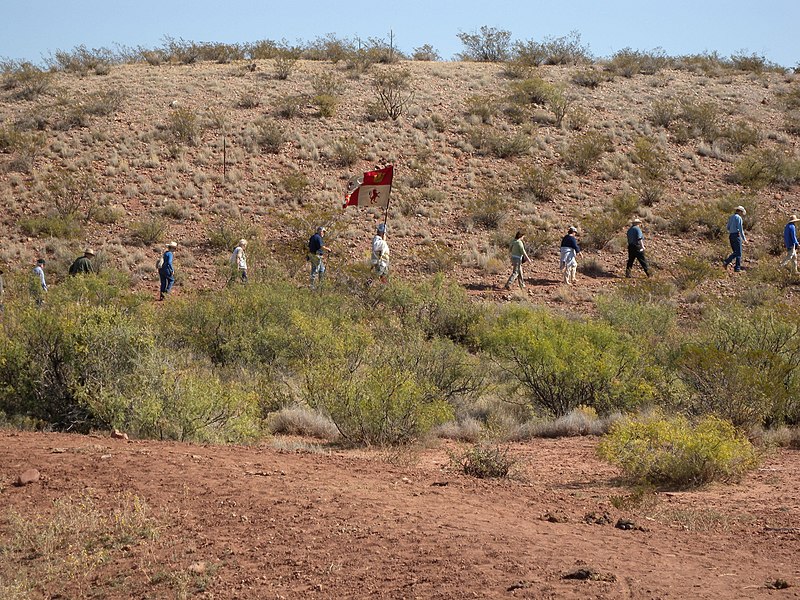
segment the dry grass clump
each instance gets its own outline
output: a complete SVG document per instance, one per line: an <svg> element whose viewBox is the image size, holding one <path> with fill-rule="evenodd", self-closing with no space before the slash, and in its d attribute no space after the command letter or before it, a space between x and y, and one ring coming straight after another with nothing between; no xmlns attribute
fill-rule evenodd
<svg viewBox="0 0 800 600"><path fill-rule="evenodd" d="M163 219L156 217L151 217L142 220L136 221L130 224L129 229L132 240L140 246L150 246L158 243L163 240L167 230L167 223Z"/></svg>
<svg viewBox="0 0 800 600"><path fill-rule="evenodd" d="M604 153L610 151L613 147L611 139L607 134L596 131L590 131L580 134L573 138L567 145L563 154L563 159L566 166L579 174L584 175L590 172L598 162Z"/></svg>
<svg viewBox="0 0 800 600"><path fill-rule="evenodd" d="M597 436L606 435L613 423L622 417L618 413L600 418L592 407L577 407L568 414L552 420L545 421L537 420L529 421L520 425L517 429L510 434L510 439L514 441L525 441L535 438L548 438L586 436Z"/></svg>
<svg viewBox="0 0 800 600"><path fill-rule="evenodd" d="M450 457L452 465L466 475L482 479L495 478L505 478L509 476L513 467L518 463L509 453L508 449L497 446L491 446L477 443L462 453L451 453Z"/></svg>
<svg viewBox="0 0 800 600"><path fill-rule="evenodd" d="M479 441L485 435L486 431L480 420L470 416L464 418L444 423L434 428L431 433L436 437L458 441L474 443Z"/></svg>
<svg viewBox="0 0 800 600"><path fill-rule="evenodd" d="M318 412L302 406L285 407L269 415L267 425L268 431L273 434L293 435L311 437L324 440L333 441L339 438L339 432L335 424L327 417Z"/></svg>

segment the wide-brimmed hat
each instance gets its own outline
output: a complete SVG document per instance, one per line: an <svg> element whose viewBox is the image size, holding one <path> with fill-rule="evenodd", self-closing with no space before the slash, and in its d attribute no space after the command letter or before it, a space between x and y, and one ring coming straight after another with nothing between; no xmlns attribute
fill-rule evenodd
<svg viewBox="0 0 800 600"><path fill-rule="evenodd" d="M630 222L633 224L641 224L642 222L642 221L639 217L635 218Z"/></svg>
<svg viewBox="0 0 800 600"><path fill-rule="evenodd" d="M576 227L574 226L570 226L568 229L568 233L577 233L578 231Z"/></svg>
<svg viewBox="0 0 800 600"><path fill-rule="evenodd" d="M172 248L177 248L178 245L176 241L172 241L167 244L167 247Z"/></svg>
<svg viewBox="0 0 800 600"><path fill-rule="evenodd" d="M797 215L793 214L794 215L791 215L788 222L790 222L791 223L800 221L800 219L798 219Z"/></svg>
<svg viewBox="0 0 800 600"><path fill-rule="evenodd" d="M740 205L735 208L735 212L740 212L745 215L746 215L746 210L743 206Z"/></svg>
<svg viewBox="0 0 800 600"><path fill-rule="evenodd" d="M90 248L86 248L83 255L94 256L95 254L94 250Z"/></svg>
<svg viewBox="0 0 800 600"><path fill-rule="evenodd" d="M246 239L240 239L238 243L239 246L246 246L248 242L247 241Z"/></svg>

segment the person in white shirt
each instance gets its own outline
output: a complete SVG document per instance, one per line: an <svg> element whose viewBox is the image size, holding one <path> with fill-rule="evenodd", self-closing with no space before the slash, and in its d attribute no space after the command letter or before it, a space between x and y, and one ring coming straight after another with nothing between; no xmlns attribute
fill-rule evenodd
<svg viewBox="0 0 800 600"><path fill-rule="evenodd" d="M31 288L32 294L37 304L41 305L43 302L44 293L48 291L44 270L45 260L40 258L36 261L36 265L33 270L34 279Z"/></svg>
<svg viewBox="0 0 800 600"><path fill-rule="evenodd" d="M383 283L386 283L389 261L389 246L386 240L386 224L382 223L378 225L376 234L372 241L371 265L373 269Z"/></svg>
<svg viewBox="0 0 800 600"><path fill-rule="evenodd" d="M237 273L238 273L243 283L247 283L248 279L247 272L247 266L246 247L248 243L246 239L240 239L230 258L231 265L236 269L229 282L234 280Z"/></svg>

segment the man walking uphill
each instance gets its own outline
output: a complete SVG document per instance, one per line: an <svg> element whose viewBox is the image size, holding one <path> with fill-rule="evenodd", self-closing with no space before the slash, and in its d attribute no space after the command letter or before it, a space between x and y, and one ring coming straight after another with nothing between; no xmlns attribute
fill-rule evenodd
<svg viewBox="0 0 800 600"><path fill-rule="evenodd" d="M643 233L641 228L642 220L638 218L632 220L631 226L627 232L628 258L626 269L626 278L631 278L631 270L635 261L639 262L647 276L650 276L649 268L644 253Z"/></svg>
<svg viewBox="0 0 800 600"><path fill-rule="evenodd" d="M69 275L74 276L80 274L90 274L94 273L94 267L91 260L95 255L94 250L87 248L82 256L77 258L72 264L69 269Z"/></svg>
<svg viewBox="0 0 800 600"><path fill-rule="evenodd" d="M791 264L791 272L796 275L798 271L797 264L797 252L798 242L795 223L799 221L796 215L792 215L789 220L784 229L784 245L787 251L787 257L781 262L781 267Z"/></svg>
<svg viewBox="0 0 800 600"><path fill-rule="evenodd" d="M158 263L158 269L160 280L160 291L159 300L163 300L170 292L175 282L174 273L174 262L173 264L174 253L177 248L177 242L173 241L168 244L166 249Z"/></svg>
<svg viewBox="0 0 800 600"><path fill-rule="evenodd" d="M726 227L729 234L729 239L732 252L722 263L727 268L735 259L735 272L741 271L742 247L743 243L747 241L743 229L743 221L742 217L747 214L744 206L737 206L728 221Z"/></svg>
<svg viewBox="0 0 800 600"><path fill-rule="evenodd" d="M308 259L311 263L310 282L311 289L315 289L315 278L321 285L325 270L325 266L323 261L324 251L330 252L330 248L324 245L323 238L326 232L326 228L320 225L316 230L315 234L310 237L308 245Z"/></svg>

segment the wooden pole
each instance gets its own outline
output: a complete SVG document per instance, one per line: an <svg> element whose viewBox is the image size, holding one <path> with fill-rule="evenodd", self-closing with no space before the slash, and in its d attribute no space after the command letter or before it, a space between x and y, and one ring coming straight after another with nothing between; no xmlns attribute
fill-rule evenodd
<svg viewBox="0 0 800 600"><path fill-rule="evenodd" d="M223 182L227 181L226 180L227 163L226 162L226 137L227 136L223 135Z"/></svg>

